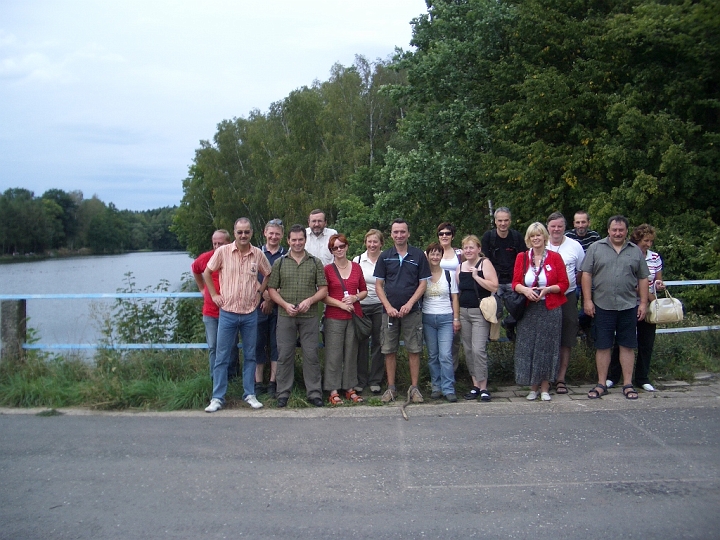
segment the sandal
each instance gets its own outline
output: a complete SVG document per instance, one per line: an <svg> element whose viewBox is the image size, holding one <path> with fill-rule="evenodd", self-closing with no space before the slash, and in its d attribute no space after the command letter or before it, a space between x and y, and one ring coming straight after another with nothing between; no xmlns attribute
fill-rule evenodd
<svg viewBox="0 0 720 540"><path fill-rule="evenodd" d="M607 387L601 383L597 383L593 389L588 392L588 399L601 399L602 396L608 394ZM600 388L601 392L598 391Z"/></svg>
<svg viewBox="0 0 720 540"><path fill-rule="evenodd" d="M346 391L345 395L346 399L350 400L355 403L360 403L364 402L364 400L360 395L359 397L354 389L351 389Z"/></svg>
<svg viewBox="0 0 720 540"><path fill-rule="evenodd" d="M565 381L556 381L555 386L555 390L556 394L568 394L568 389L566 385Z"/></svg>
<svg viewBox="0 0 720 540"><path fill-rule="evenodd" d="M638 398L638 394L633 385L629 384L622 387L622 392L626 399L631 400L637 400Z"/></svg>
<svg viewBox="0 0 720 540"><path fill-rule="evenodd" d="M343 402L339 395L337 391L332 391L329 396L328 401L331 406L343 405L342 404Z"/></svg>

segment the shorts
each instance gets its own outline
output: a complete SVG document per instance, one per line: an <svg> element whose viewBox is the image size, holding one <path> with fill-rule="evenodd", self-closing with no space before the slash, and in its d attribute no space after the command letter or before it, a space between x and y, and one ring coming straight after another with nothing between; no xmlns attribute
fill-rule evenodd
<svg viewBox="0 0 720 540"><path fill-rule="evenodd" d="M423 338L422 313L419 309L401 318L392 318L388 317L387 313L383 313L381 343L382 341L381 352L384 354L392 354L398 352L400 337L402 335L407 352L412 353L421 353L423 350Z"/></svg>
<svg viewBox="0 0 720 540"><path fill-rule="evenodd" d="M633 349L637 348L637 336L636 332L637 318L637 307L619 311L615 310L604 310L595 305L595 315L593 323L595 343L596 349L611 349L616 341L620 346Z"/></svg>
<svg viewBox="0 0 720 540"><path fill-rule="evenodd" d="M562 319L561 346L573 348L577 342L577 336L579 325L577 301L576 291L572 291L566 295L567 301L561 306L562 312Z"/></svg>

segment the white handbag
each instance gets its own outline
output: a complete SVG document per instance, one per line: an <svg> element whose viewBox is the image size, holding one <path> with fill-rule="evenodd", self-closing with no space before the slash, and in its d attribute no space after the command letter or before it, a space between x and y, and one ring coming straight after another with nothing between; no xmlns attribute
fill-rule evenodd
<svg viewBox="0 0 720 540"><path fill-rule="evenodd" d="M657 298L650 302L646 318L646 322L653 324L659 324L683 321L683 307L680 300L673 298L666 289L665 292L666 298Z"/></svg>

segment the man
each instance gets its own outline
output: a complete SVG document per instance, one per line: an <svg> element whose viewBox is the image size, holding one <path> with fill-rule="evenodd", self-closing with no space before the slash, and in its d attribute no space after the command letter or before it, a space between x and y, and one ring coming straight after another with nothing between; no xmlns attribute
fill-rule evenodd
<svg viewBox="0 0 720 540"><path fill-rule="evenodd" d="M307 252L320 260L324 266L333 262L333 257L328 247L329 240L332 235L337 234L336 230L326 227L326 220L324 212L319 209L315 209L310 212L308 222L309 226L306 230L306 244L305 248Z"/></svg>
<svg viewBox="0 0 720 540"><path fill-rule="evenodd" d="M599 234L593 230L589 230L590 223L589 214L583 210L578 210L574 216L574 229L564 232L567 237L577 241L581 244L583 251L586 252L590 245L600 240ZM591 318L585 313L582 307L582 295L580 290L578 296L581 307L578 314L579 322L579 326L589 341Z"/></svg>
<svg viewBox="0 0 720 540"><path fill-rule="evenodd" d="M584 311L595 320L595 330L596 362L599 382L588 394L589 399L596 399L607 393L606 381L614 342L618 342L624 383L623 394L628 399L635 400L639 397L632 384L634 350L637 346L636 323L645 317L648 299L648 268L641 250L626 238L629 224L625 216L615 215L608 220L608 236L589 247L581 268Z"/></svg>
<svg viewBox="0 0 720 540"><path fill-rule="evenodd" d="M514 229L510 229L511 219L511 211L506 207L500 207L494 213L494 217L496 228L486 232L481 239L482 251L494 266L498 276L499 286L497 294L501 299L503 295L512 293L512 282L515 260L518 253L523 252L527 249L523 235ZM503 322L508 339L514 342L516 322L512 316L508 315Z"/></svg>
<svg viewBox="0 0 720 540"><path fill-rule="evenodd" d="M382 327L382 346L381 351L385 356L385 360L388 388L380 399L386 403L394 400L397 395L395 381L397 352L401 333L408 353L411 382L409 393L412 402L419 403L424 400L418 388L420 364L420 354L423 349L422 313L418 302L424 294L431 274L430 268L423 251L407 244L410 237L409 226L404 219L395 219L391 226L391 236L395 246L382 252L377 261L374 272L376 279L376 293L384 308Z"/></svg>
<svg viewBox="0 0 720 540"><path fill-rule="evenodd" d="M216 356L217 334L219 309L212 299L203 279L203 274L208 262L218 247L231 243L233 238L227 230L221 229L214 232L211 239L213 249L203 253L192 263L191 270L199 291L203 294L202 318L205 327L206 339L208 346L210 374L212 379L212 374ZM237 357L228 365L228 377L231 378L237 375ZM221 291L219 283L220 272L212 272L213 283L217 291Z"/></svg>
<svg viewBox="0 0 720 540"><path fill-rule="evenodd" d="M272 398L276 398L276 378L277 356L276 329L278 313L278 307L272 300L266 290L257 309L258 321L257 326L258 330L256 348L255 394L259 395L265 392L263 384L263 374L265 365L269 357L270 369L269 382L267 390L268 395ZM265 242L261 249L271 266L283 255L287 252L280 244L284 231L282 221L278 219L272 219L266 225L264 230Z"/></svg>
<svg viewBox="0 0 720 540"><path fill-rule="evenodd" d="M309 402L317 407L323 407L321 380L321 371L318 353L319 321L317 310L312 308L327 295L327 284L321 260L305 251L306 231L302 225L296 224L290 228L288 236L289 253L276 261L268 284L270 299L280 307L276 333L278 353L276 378L277 386L277 405L282 408L287 405L294 379L295 351L298 334L303 355L303 375Z"/></svg>
<svg viewBox="0 0 720 540"><path fill-rule="evenodd" d="M256 308L264 290L271 271L271 266L261 250L251 245L253 230L249 219L242 217L234 223L235 242L217 248L203 273L204 280L214 302L220 309L217 344L216 359L213 369L213 396L205 412L215 412L223 407L227 386L227 365L231 358L237 342L238 332L242 335L243 355L243 399L253 408L257 409L263 406L256 398L254 391L255 371L255 350L257 335L257 317ZM212 275L213 271L220 271L220 295L213 284ZM262 283L258 286L258 273L263 275Z"/></svg>
<svg viewBox="0 0 720 540"><path fill-rule="evenodd" d="M589 215L586 211L580 210L575 213L573 222L574 228L565 232L565 236L574 240L580 243L585 253L590 245L600 240L600 235L595 231L589 229L590 224Z"/></svg>
<svg viewBox="0 0 720 540"><path fill-rule="evenodd" d="M567 301L561 306L562 312L562 322L560 356L560 360L556 383L556 394L567 394L568 390L565 381L565 376L569 363L572 347L577 343L578 317L577 299L576 290L581 274L579 270L586 255L579 242L565 236L566 220L560 212L554 212L547 218L547 226L549 234L547 249L558 253L565 263L569 284L566 294Z"/></svg>

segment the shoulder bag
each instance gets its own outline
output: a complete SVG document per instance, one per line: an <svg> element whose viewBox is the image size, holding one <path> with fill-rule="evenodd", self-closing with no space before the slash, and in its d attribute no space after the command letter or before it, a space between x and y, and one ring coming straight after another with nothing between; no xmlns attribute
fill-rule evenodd
<svg viewBox="0 0 720 540"><path fill-rule="evenodd" d="M503 302L510 315L518 322L523 316L526 308L527 298L523 295L513 290L510 293L503 295ZM527 269L527 252L523 252L523 280Z"/></svg>
<svg viewBox="0 0 720 540"><path fill-rule="evenodd" d="M672 297L666 289L665 292L665 298L657 298L650 302L646 316L646 322L653 324L659 324L683 321L683 307L680 300Z"/></svg>

